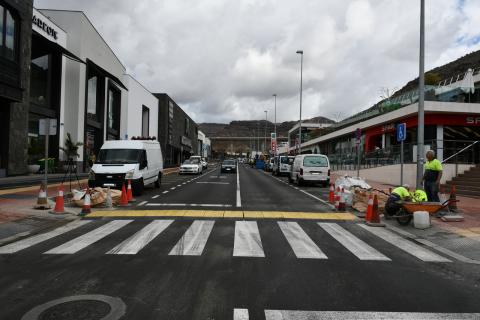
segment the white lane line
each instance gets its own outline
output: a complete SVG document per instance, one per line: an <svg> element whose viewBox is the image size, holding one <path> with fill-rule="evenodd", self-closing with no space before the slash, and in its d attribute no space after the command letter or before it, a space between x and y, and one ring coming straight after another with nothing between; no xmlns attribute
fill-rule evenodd
<svg viewBox="0 0 480 320"><path fill-rule="evenodd" d="M146 204L147 203L149 202L147 201L143 201L138 204L136 205L138 206L142 206Z"/></svg>
<svg viewBox="0 0 480 320"><path fill-rule="evenodd" d="M241 197L240 188L239 171L238 165L237 163L236 178L237 182L236 197L236 207L241 207Z"/></svg>
<svg viewBox="0 0 480 320"><path fill-rule="evenodd" d="M401 237L400 236L382 228L374 227L370 227L366 225L358 224L358 225L371 233L404 251L407 253L412 255L423 261L428 262L451 262L451 260L445 258L414 243Z"/></svg>
<svg viewBox="0 0 480 320"><path fill-rule="evenodd" d="M211 182L205 181L207 182L201 181L195 182L198 184L215 184L224 185L228 185L231 183L225 182Z"/></svg>
<svg viewBox="0 0 480 320"><path fill-rule="evenodd" d="M77 252L98 241L133 221L134 220L114 220L81 236L74 239L63 244L44 253L45 254L72 254Z"/></svg>
<svg viewBox="0 0 480 320"><path fill-rule="evenodd" d="M180 184L178 185L177 186L177 187L181 187L183 185Z"/></svg>
<svg viewBox="0 0 480 320"><path fill-rule="evenodd" d="M265 320L330 320L334 319L343 320L364 319L381 320L379 319L400 320L440 320L455 319L459 320L464 319L479 319L480 313L426 313L396 312L366 312L344 311L310 311L288 310L265 310Z"/></svg>
<svg viewBox="0 0 480 320"><path fill-rule="evenodd" d="M85 225L91 222L93 220L77 220L55 229L51 231L33 236L4 246L0 248L0 254L9 254L14 253L45 241L65 233Z"/></svg>
<svg viewBox="0 0 480 320"><path fill-rule="evenodd" d="M176 188L175 187L171 187L170 190L175 190Z"/></svg>
<svg viewBox="0 0 480 320"><path fill-rule="evenodd" d="M319 201L333 209L335 208L334 205L333 205L322 199L313 195L306 191L296 188L299 191Z"/></svg>
<svg viewBox="0 0 480 320"><path fill-rule="evenodd" d="M184 182L183 181L182 185L186 185L188 183Z"/></svg>
<svg viewBox="0 0 480 320"><path fill-rule="evenodd" d="M197 256L201 255L203 251L211 232L215 222L211 220L196 220L187 230L170 252L169 255L180 255Z"/></svg>
<svg viewBox="0 0 480 320"><path fill-rule="evenodd" d="M248 309L234 309L234 311L233 320L249 320L249 313Z"/></svg>
<svg viewBox="0 0 480 320"><path fill-rule="evenodd" d="M335 223L320 223L319 221L318 225L328 233L336 240L341 244L353 254L361 260L389 261L392 261L390 259L366 243L362 240L358 238L348 231L343 228L339 225Z"/></svg>
<svg viewBox="0 0 480 320"><path fill-rule="evenodd" d="M154 199L155 199L159 197L161 195L156 195L151 198Z"/></svg>
<svg viewBox="0 0 480 320"><path fill-rule="evenodd" d="M297 258L306 259L329 259L305 232L300 226L297 222L283 222L279 221L278 224L281 230L295 254Z"/></svg>
<svg viewBox="0 0 480 320"><path fill-rule="evenodd" d="M170 191L164 191L161 193L165 194L169 192Z"/></svg>
<svg viewBox="0 0 480 320"><path fill-rule="evenodd" d="M242 257L265 257L261 241L261 239L257 223L256 221L235 221L235 230L234 245L233 256Z"/></svg>
<svg viewBox="0 0 480 320"><path fill-rule="evenodd" d="M136 254L150 242L168 227L174 220L154 220L149 224L136 233L132 236L121 243L106 253L109 254Z"/></svg>

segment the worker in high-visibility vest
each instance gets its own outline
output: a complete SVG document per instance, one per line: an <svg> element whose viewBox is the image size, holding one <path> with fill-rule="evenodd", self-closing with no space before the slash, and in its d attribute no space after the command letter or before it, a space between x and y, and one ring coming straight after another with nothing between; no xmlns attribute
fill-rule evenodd
<svg viewBox="0 0 480 320"><path fill-rule="evenodd" d="M409 191L410 187L408 184L404 184L404 185L396 188L392 190L392 192L386 202L385 207L385 213L391 216L393 216L397 214L400 209L401 209L402 205L397 202L400 201L407 201L411 200L411 195Z"/></svg>
<svg viewBox="0 0 480 320"><path fill-rule="evenodd" d="M411 198L413 202L424 202L428 201L428 198L426 192L420 189L418 189L414 191L416 192L411 193Z"/></svg>

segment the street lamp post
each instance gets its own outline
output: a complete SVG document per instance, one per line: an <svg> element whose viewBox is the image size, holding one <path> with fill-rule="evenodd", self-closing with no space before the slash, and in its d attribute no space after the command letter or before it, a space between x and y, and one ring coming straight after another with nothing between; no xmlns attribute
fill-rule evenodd
<svg viewBox="0 0 480 320"><path fill-rule="evenodd" d="M267 135L267 115L268 111L267 110L263 111L265 112L265 122L264 139L264 146L265 154L267 154L267 150L268 150L266 145Z"/></svg>
<svg viewBox="0 0 480 320"><path fill-rule="evenodd" d="M259 148L260 150L259 137L259 128L260 124L261 123L257 122L257 135L256 133L257 137L257 150L256 150L258 154Z"/></svg>
<svg viewBox="0 0 480 320"><path fill-rule="evenodd" d="M275 142L276 142L275 145L274 155L276 156L277 154L277 149L278 151L277 144L278 139L277 135L276 120L276 100L277 94L273 94L274 100L274 124Z"/></svg>
<svg viewBox="0 0 480 320"><path fill-rule="evenodd" d="M418 119L417 142L417 172L416 187L421 189L422 183L423 173L424 139L424 62L425 44L424 40L425 34L425 0L421 0L420 17L420 43L419 66L419 89L418 112Z"/></svg>
<svg viewBox="0 0 480 320"><path fill-rule="evenodd" d="M297 50L296 53L301 55L301 59L300 86L300 106L299 133L299 154L301 154L301 146L302 140L301 142L302 136L302 99L303 71L303 50Z"/></svg>

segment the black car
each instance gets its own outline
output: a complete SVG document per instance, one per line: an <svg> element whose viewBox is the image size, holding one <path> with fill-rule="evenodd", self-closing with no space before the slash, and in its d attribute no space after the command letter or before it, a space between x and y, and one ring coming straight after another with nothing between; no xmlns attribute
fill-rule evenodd
<svg viewBox="0 0 480 320"><path fill-rule="evenodd" d="M228 172L236 172L237 168L236 161L234 160L224 160L221 165L221 173Z"/></svg>

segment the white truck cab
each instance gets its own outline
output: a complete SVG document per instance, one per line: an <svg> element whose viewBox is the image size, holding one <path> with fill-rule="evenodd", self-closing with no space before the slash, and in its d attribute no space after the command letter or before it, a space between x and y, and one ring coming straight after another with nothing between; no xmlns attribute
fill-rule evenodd
<svg viewBox="0 0 480 320"><path fill-rule="evenodd" d="M156 187L160 187L161 180L163 172L163 158L159 142L150 140L111 140L104 143L99 152L96 163L92 167L89 176L88 183L90 187L108 187L121 189L123 184L131 180L134 195L140 195L143 191L145 185L154 183Z"/></svg>

